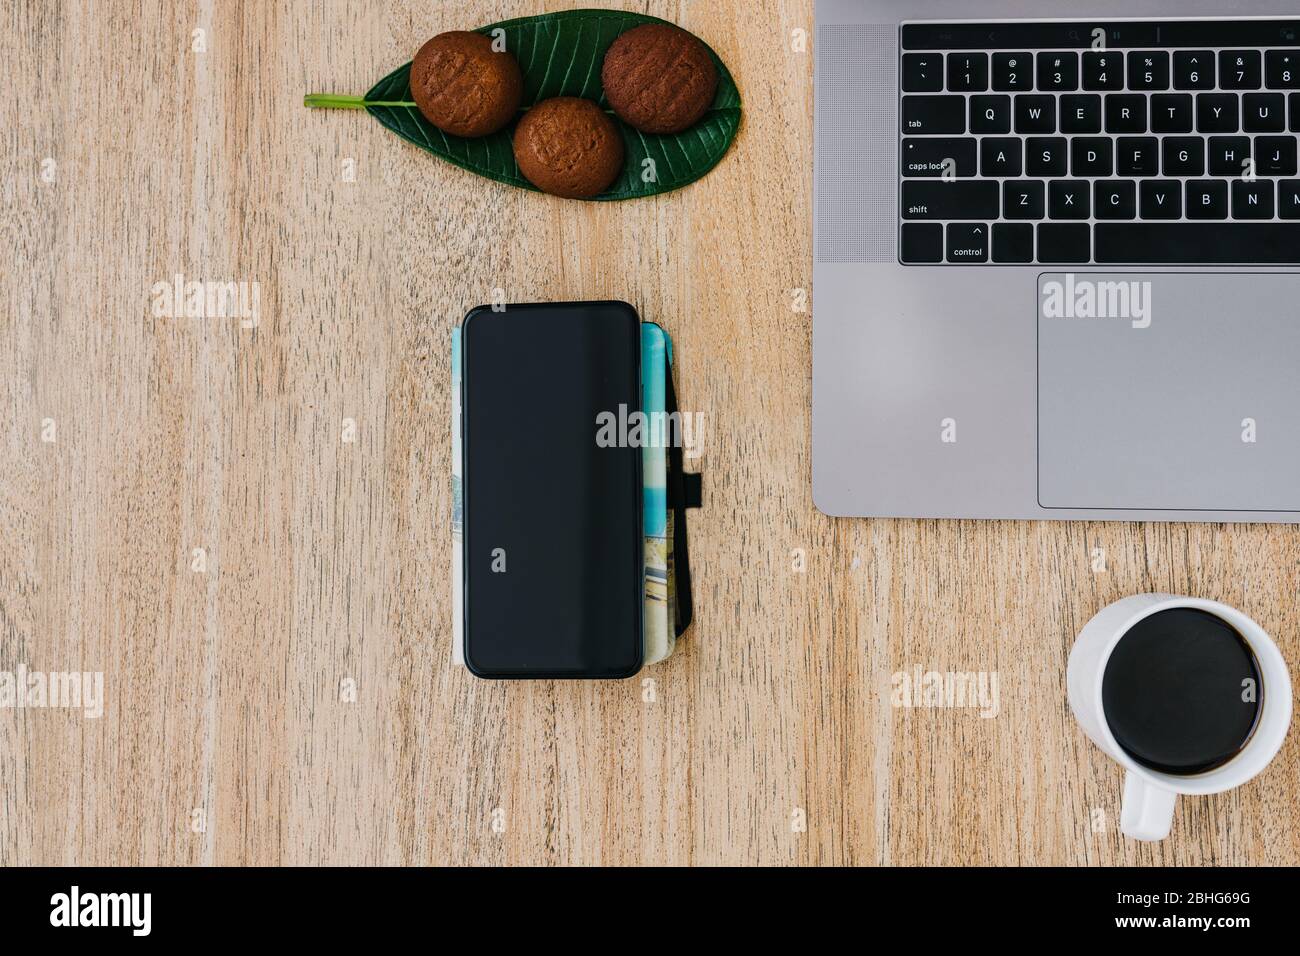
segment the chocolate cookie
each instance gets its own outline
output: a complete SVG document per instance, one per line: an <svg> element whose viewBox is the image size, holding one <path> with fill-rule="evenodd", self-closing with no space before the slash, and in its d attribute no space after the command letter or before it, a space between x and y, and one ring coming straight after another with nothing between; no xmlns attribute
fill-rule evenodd
<svg viewBox="0 0 1300 956"><path fill-rule="evenodd" d="M522 75L516 58L510 52L494 52L489 36L471 32L453 31L437 35L424 44L416 55L410 69L410 85L414 100L426 120L445 132L462 137L480 137L498 131L514 119L521 103L523 88Z"/></svg>
<svg viewBox="0 0 1300 956"><path fill-rule="evenodd" d="M567 198L589 198L605 191L621 174L624 164L623 139L615 122L592 101L573 97L557 97L540 102L524 114L517 127L514 137L514 153L521 171L527 179L544 192Z"/></svg>
<svg viewBox="0 0 1300 956"><path fill-rule="evenodd" d="M690 33L670 24L651 23L634 28L618 37L607 51L603 64L602 79L608 101L617 115L630 125L643 132L657 134L681 132L693 125L707 112L715 97L718 84L718 72L706 46Z"/></svg>

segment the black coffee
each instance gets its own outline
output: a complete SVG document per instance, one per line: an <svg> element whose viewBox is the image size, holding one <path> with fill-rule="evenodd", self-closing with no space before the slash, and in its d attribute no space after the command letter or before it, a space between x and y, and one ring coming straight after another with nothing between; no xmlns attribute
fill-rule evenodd
<svg viewBox="0 0 1300 956"><path fill-rule="evenodd" d="M1220 618L1200 610L1179 608L1159 612L1140 621L1119 640L1107 663L1101 688L1105 716L1116 741L1135 761L1151 769L1172 774L1194 774L1218 767L1236 755L1251 737L1258 718L1263 691L1258 665L1251 649L1238 632Z"/></svg>

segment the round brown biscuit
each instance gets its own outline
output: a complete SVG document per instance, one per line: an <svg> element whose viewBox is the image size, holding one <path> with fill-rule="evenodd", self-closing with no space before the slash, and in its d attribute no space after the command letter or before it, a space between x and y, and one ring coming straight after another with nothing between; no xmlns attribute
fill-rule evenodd
<svg viewBox="0 0 1300 956"><path fill-rule="evenodd" d="M643 132L657 134L678 133L692 126L707 112L715 97L719 79L717 69L706 46L689 32L667 23L651 23L636 27L618 37L607 51L602 68L602 79L607 99L617 115L630 125Z"/></svg>
<svg viewBox="0 0 1300 956"><path fill-rule="evenodd" d="M514 137L514 153L521 171L527 179L544 192L567 198L589 198L607 190L622 172L624 163L624 143L617 125L598 105L589 100L571 97L557 97L540 102L524 114L516 129Z"/></svg>
<svg viewBox="0 0 1300 956"><path fill-rule="evenodd" d="M410 71L410 85L414 100L426 120L445 132L462 137L481 137L497 131L509 124L517 114L523 95L522 75L516 58L510 52L494 52L489 36L471 32L453 31L437 35L424 44L414 58Z"/></svg>

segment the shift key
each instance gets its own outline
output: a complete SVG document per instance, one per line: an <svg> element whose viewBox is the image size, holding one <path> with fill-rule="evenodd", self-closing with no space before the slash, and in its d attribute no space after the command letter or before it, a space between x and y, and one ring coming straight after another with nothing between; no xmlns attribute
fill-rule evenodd
<svg viewBox="0 0 1300 956"><path fill-rule="evenodd" d="M947 135L966 133L966 98L959 95L911 95L902 97L903 122L902 127L903 135Z"/></svg>
<svg viewBox="0 0 1300 956"><path fill-rule="evenodd" d="M910 180L903 183L902 200L902 218L912 220L994 220L999 218L1000 200L998 182L981 180L974 181Z"/></svg>

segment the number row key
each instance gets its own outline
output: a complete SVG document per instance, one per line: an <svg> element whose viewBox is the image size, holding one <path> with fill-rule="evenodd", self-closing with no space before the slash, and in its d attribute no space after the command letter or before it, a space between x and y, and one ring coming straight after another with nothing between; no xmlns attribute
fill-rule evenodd
<svg viewBox="0 0 1300 956"><path fill-rule="evenodd" d="M1222 51L1190 50L1171 53L1164 51L1131 51L1126 54L1108 51L1072 52L1005 52L990 54L982 52L908 53L902 59L902 87L905 92L941 92L978 93L991 89L1006 92L1042 90L1056 92L1133 90L1137 91L1190 90L1259 90L1300 90L1300 50L1226 50Z"/></svg>

